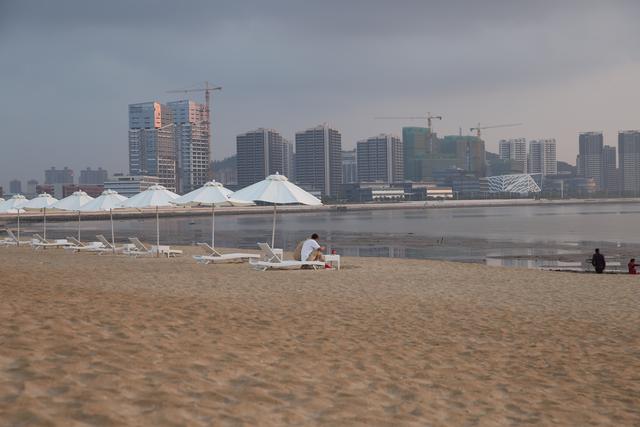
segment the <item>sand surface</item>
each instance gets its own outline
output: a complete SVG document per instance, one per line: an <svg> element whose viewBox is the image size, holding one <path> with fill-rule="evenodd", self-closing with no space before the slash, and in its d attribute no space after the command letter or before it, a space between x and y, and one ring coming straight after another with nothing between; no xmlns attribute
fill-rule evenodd
<svg viewBox="0 0 640 427"><path fill-rule="evenodd" d="M480 425L640 425L640 277L546 272L428 261L346 258L341 271L255 272L246 265L198 265L189 257L167 260L72 254L59 250L33 251L28 248L0 248L0 425L364 425L467 426Z"/></svg>

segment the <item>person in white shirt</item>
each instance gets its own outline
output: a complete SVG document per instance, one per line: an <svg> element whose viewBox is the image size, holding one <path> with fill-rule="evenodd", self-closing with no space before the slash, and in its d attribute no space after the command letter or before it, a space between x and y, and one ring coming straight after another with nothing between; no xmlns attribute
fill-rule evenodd
<svg viewBox="0 0 640 427"><path fill-rule="evenodd" d="M315 233L313 233L310 239L305 240L302 246L301 253L301 260L308 261L324 261L324 257L322 253L326 249L318 243L319 235Z"/></svg>

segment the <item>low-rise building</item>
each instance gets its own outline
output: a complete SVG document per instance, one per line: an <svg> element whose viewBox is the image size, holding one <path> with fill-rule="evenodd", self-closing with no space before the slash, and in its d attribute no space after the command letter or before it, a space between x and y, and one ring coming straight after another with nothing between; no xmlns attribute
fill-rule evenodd
<svg viewBox="0 0 640 427"><path fill-rule="evenodd" d="M121 195L127 197L131 197L143 191L152 186L161 183L157 176L134 176L126 175L124 176L115 176L104 184L104 189L112 190L117 192Z"/></svg>

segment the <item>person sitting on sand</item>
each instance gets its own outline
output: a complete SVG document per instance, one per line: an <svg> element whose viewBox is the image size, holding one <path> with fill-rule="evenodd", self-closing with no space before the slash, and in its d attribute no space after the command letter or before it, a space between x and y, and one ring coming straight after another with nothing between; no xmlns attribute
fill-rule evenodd
<svg viewBox="0 0 640 427"><path fill-rule="evenodd" d="M592 257L592 261L591 262L595 269L595 272L599 274L603 273L604 270L606 266L605 258L604 257L600 252L598 248L596 248L594 253Z"/></svg>
<svg viewBox="0 0 640 427"><path fill-rule="evenodd" d="M322 252L326 249L318 243L319 236L314 232L309 239L305 240L303 244L302 243L300 258L304 261L324 261L324 257Z"/></svg>
<svg viewBox="0 0 640 427"><path fill-rule="evenodd" d="M628 270L629 274L637 274L636 269L636 267L640 266L640 264L636 264L635 262L635 258L631 258L628 264Z"/></svg>

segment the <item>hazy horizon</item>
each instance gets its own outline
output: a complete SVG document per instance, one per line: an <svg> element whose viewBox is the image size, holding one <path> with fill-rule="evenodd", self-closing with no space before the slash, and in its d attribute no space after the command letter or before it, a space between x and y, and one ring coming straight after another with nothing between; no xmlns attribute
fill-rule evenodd
<svg viewBox="0 0 640 427"><path fill-rule="evenodd" d="M326 122L341 131L344 150L354 148L357 140L382 133L401 134L401 126L422 126L422 121L374 121L375 116L418 116L430 111L445 117L434 126L438 135L468 133L471 125L521 122L524 126L487 130L483 135L487 150L496 152L499 138L557 138L559 159L574 164L579 132L604 131L605 144L617 146L617 131L640 128L640 117L633 105L640 92L635 78L640 74L639 32L640 3L629 1L580 1L520 3L505 1L472 2L366 1L307 3L294 1L190 2L115 1L100 3L62 0L58 2L10 1L0 2L0 54L6 61L0 85L3 131L0 140L0 183L7 193L10 179L35 179L42 181L45 168L70 166L78 178L80 169L104 167L111 173L128 171L127 136L127 104L155 100L163 102L186 98L166 91L192 87L206 80L224 88L214 94L212 116L214 160L235 154L235 135L260 127L274 128L293 141L294 132ZM203 96L196 94L188 98L202 103Z"/></svg>

